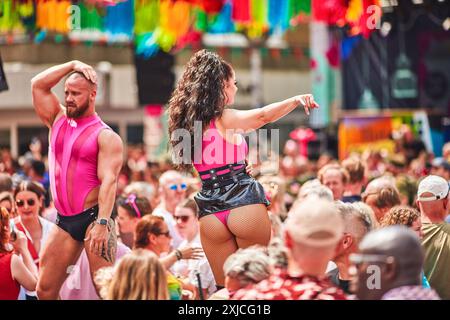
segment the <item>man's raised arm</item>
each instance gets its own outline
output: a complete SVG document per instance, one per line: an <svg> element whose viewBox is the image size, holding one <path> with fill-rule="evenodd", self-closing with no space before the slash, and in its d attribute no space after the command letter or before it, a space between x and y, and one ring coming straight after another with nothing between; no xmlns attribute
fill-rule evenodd
<svg viewBox="0 0 450 320"><path fill-rule="evenodd" d="M45 125L50 128L52 125L56 117L62 110L59 102L55 94L50 90L55 86L67 75L73 71L78 71L83 73L87 79L92 81L94 84L97 81L96 74L93 68L77 60L58 65L50 68L36 75L31 81L32 94L34 107L37 113Z"/></svg>

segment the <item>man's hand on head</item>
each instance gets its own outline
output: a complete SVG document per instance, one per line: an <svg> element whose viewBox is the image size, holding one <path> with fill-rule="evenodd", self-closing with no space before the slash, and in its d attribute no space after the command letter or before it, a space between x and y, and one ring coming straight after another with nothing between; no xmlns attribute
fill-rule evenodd
<svg viewBox="0 0 450 320"><path fill-rule="evenodd" d="M93 67L80 61L76 60L75 60L73 61L72 62L73 66L73 70L81 73L90 81L95 84L97 84L97 76L96 72Z"/></svg>

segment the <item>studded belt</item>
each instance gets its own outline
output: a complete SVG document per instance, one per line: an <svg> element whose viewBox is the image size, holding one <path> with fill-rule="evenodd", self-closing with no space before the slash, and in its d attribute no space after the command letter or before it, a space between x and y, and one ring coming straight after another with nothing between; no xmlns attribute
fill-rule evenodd
<svg viewBox="0 0 450 320"><path fill-rule="evenodd" d="M208 189L213 189L222 187L239 181L249 177L246 173L246 163L243 161L238 163L230 164L216 168L199 172L200 177L201 176L209 174L210 178L202 179L202 187ZM219 175L216 173L225 170L230 170L227 172ZM235 168L241 166L241 168L237 169Z"/></svg>

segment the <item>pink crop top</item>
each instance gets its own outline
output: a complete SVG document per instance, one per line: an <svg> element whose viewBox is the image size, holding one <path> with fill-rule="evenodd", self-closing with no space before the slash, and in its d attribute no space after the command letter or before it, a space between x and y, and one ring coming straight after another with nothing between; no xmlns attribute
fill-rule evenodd
<svg viewBox="0 0 450 320"><path fill-rule="evenodd" d="M238 145L231 143L224 139L221 135L215 124L215 120L211 120L209 129L204 132L202 140L202 156L201 163L196 163L194 158L194 167L199 172L209 170L242 161L245 161L248 151L248 147L244 137L242 136L241 143ZM218 171L217 174L222 174L228 172L229 170ZM204 178L208 178L209 174L201 177Z"/></svg>
<svg viewBox="0 0 450 320"><path fill-rule="evenodd" d="M97 114L86 117L77 119L69 119L64 115L54 123L51 130L49 152L49 165L50 183L52 195L56 209L62 216L73 216L81 213L85 210L84 205L85 199L92 190L100 185L97 173L98 151L98 136L101 130L110 128L101 120Z"/></svg>

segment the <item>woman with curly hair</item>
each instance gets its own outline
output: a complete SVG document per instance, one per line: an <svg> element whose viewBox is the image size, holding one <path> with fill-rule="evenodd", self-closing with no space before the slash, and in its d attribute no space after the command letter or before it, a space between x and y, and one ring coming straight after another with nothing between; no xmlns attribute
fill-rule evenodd
<svg viewBox="0 0 450 320"><path fill-rule="evenodd" d="M421 240L423 237L421 218L421 215L419 211L414 208L407 206L403 206L399 205L401 206L396 206L390 209L388 213L384 216L380 224L381 227L384 227L392 225L403 225L407 227L412 229L418 236ZM430 288L429 283L422 270L422 286L426 288Z"/></svg>
<svg viewBox="0 0 450 320"><path fill-rule="evenodd" d="M214 53L202 49L190 59L182 76L178 83L169 102L169 132L173 149L173 158L179 169L191 170L193 165L202 180L202 190L196 194L195 199L199 207L201 242L214 274L218 286L223 287L224 282L223 265L226 259L239 248L245 248L254 244L267 245L270 239L271 228L266 207L269 203L266 198L263 187L246 172L246 159L248 148L244 138L240 133L248 133L279 119L301 105L307 114L318 105L310 94L295 96L280 102L273 103L264 107L250 110L238 110L225 107L233 104L237 89L234 71L230 64Z"/></svg>

